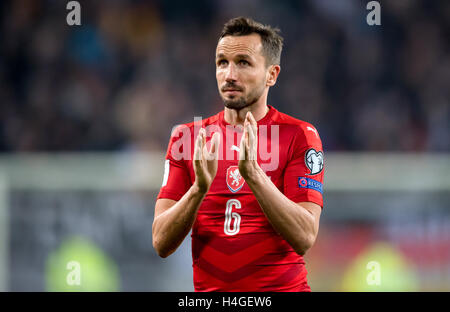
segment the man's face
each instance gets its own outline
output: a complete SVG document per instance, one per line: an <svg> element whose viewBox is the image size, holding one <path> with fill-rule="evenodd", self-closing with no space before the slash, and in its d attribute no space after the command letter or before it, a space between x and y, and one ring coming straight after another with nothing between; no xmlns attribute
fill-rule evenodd
<svg viewBox="0 0 450 312"><path fill-rule="evenodd" d="M265 58L262 54L262 45L260 36L257 33L245 36L227 36L221 39L218 43L216 51L216 76L219 92L227 108L238 109L238 110L253 104L260 98L266 88L267 70L265 63Z"/></svg>

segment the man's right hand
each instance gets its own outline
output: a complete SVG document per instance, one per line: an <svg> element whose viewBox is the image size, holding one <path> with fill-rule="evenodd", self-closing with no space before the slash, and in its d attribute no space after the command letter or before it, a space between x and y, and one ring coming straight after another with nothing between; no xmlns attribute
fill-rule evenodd
<svg viewBox="0 0 450 312"><path fill-rule="evenodd" d="M220 140L220 134L216 132L213 136L211 140L211 146L209 152L206 146L206 133L204 128L201 128L195 142L194 155L194 159L193 164L195 175L195 180L194 184L196 184L200 192L207 193L216 175L218 166L218 160Z"/></svg>

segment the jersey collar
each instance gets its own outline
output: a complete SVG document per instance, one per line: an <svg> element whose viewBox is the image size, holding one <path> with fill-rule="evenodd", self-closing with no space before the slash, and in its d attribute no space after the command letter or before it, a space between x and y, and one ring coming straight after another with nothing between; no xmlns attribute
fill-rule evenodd
<svg viewBox="0 0 450 312"><path fill-rule="evenodd" d="M257 122L257 125L265 125L269 124L272 119L273 116L277 111L273 106L269 105L267 105L269 109L265 116ZM221 123L221 124L225 126L230 125L229 123L225 121L224 116L224 110L222 110L219 114L219 119Z"/></svg>

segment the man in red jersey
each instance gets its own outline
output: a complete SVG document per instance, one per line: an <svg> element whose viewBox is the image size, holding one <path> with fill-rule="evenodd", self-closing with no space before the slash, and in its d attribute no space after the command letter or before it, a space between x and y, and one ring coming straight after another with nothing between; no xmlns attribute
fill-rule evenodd
<svg viewBox="0 0 450 312"><path fill-rule="evenodd" d="M280 59L283 40L277 30L247 18L241 17L230 20L225 24L216 49L216 76L219 92L224 102L225 109L216 115L200 121L179 126L173 131L166 155L163 183L156 202L153 226L153 246L161 257L166 257L176 250L192 228L192 249L194 285L196 291L309 291L303 254L313 245L317 236L322 206L323 154L321 141L315 126L284 114L267 104L268 89L275 84L280 71Z"/></svg>

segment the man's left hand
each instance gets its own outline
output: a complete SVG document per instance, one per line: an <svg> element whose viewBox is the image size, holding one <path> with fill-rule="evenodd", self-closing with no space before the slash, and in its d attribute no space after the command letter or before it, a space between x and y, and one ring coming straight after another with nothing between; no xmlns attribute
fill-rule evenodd
<svg viewBox="0 0 450 312"><path fill-rule="evenodd" d="M253 116L251 112L248 112L245 119L244 124L244 131L241 140L240 144L239 161L239 171L241 175L245 180L249 179L251 175L259 166L257 162L258 140L258 132L257 123Z"/></svg>

